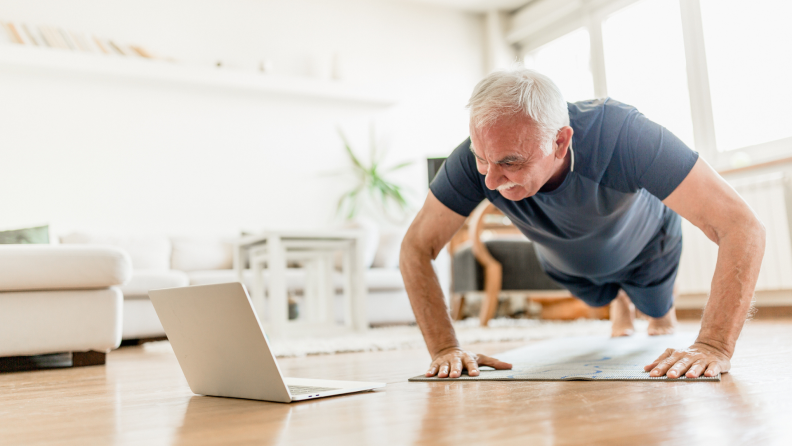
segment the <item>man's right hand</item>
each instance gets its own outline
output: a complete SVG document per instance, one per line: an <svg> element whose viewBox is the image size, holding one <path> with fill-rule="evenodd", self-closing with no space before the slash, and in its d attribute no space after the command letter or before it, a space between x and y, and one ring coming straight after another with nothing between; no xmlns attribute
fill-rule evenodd
<svg viewBox="0 0 792 446"><path fill-rule="evenodd" d="M512 364L507 363L487 356L466 351L456 347L451 347L442 350L436 354L429 368L426 373L427 378L435 375L439 378L458 378L461 374L463 369L468 369L468 376L479 376L479 365L488 366L498 370L507 370L512 368Z"/></svg>

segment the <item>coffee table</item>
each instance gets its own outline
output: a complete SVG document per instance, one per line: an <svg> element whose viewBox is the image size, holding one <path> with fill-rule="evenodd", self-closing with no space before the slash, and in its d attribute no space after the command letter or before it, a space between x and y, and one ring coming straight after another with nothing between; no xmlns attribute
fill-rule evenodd
<svg viewBox="0 0 792 446"><path fill-rule="evenodd" d="M311 333L334 327L333 306L335 287L333 280L334 258L337 253L341 252L344 307L344 324L347 329L362 331L368 328L366 312L366 293L362 258L363 232L351 230L331 231L326 230L310 231L268 231L238 239L234 248L234 267L241 283L245 265L248 260L254 275L251 297L255 309L269 336L283 336L294 332ZM306 319L295 330L289 329L295 324L288 321L288 298L286 282L286 267L289 260L305 262L306 275L305 292L305 307ZM269 298L268 306L265 302L265 291ZM269 273L265 284L264 274L265 270ZM267 314L267 324L263 319L263 314Z"/></svg>

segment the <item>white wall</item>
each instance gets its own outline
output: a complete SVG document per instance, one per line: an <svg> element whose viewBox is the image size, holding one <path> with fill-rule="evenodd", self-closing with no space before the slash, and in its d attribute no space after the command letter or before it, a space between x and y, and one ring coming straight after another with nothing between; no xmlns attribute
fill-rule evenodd
<svg viewBox="0 0 792 446"><path fill-rule="evenodd" d="M59 72L0 65L0 229L49 222L59 233L75 230L110 232L161 232L173 234L235 234L242 229L325 226L332 220L337 197L352 184L352 177L328 177L321 173L349 166L335 131L336 124L345 127L360 152L366 152L368 122L376 119L382 140L390 149L391 163L414 159L416 164L395 178L414 191L413 202L418 208L426 192L425 156L448 154L468 133L464 102L482 73L482 17L436 6L381 0L201 1L42 0L0 0L0 18L38 25L53 25L141 45L160 55L171 56L183 64L210 65L220 59L228 69L254 69L263 58L269 59L279 75L308 76L314 63L338 54L345 82L375 86L400 98L397 105L386 110L335 102L256 95L225 90L63 74Z"/></svg>

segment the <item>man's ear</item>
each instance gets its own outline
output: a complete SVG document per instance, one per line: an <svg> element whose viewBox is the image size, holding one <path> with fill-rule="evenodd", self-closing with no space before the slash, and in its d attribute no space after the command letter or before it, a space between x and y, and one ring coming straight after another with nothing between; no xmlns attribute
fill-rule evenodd
<svg viewBox="0 0 792 446"><path fill-rule="evenodd" d="M556 148L555 153L556 159L563 159L566 155L572 140L573 130L570 126L564 126L557 132L555 141L554 141Z"/></svg>

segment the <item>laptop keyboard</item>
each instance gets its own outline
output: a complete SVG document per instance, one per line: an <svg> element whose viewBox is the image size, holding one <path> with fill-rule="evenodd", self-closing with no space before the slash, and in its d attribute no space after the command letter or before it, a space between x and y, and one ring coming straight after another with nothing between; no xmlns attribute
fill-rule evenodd
<svg viewBox="0 0 792 446"><path fill-rule="evenodd" d="M338 388L310 387L312 386L288 386L289 392L290 390L291 395L300 395L316 393L326 391L334 390L338 390Z"/></svg>

